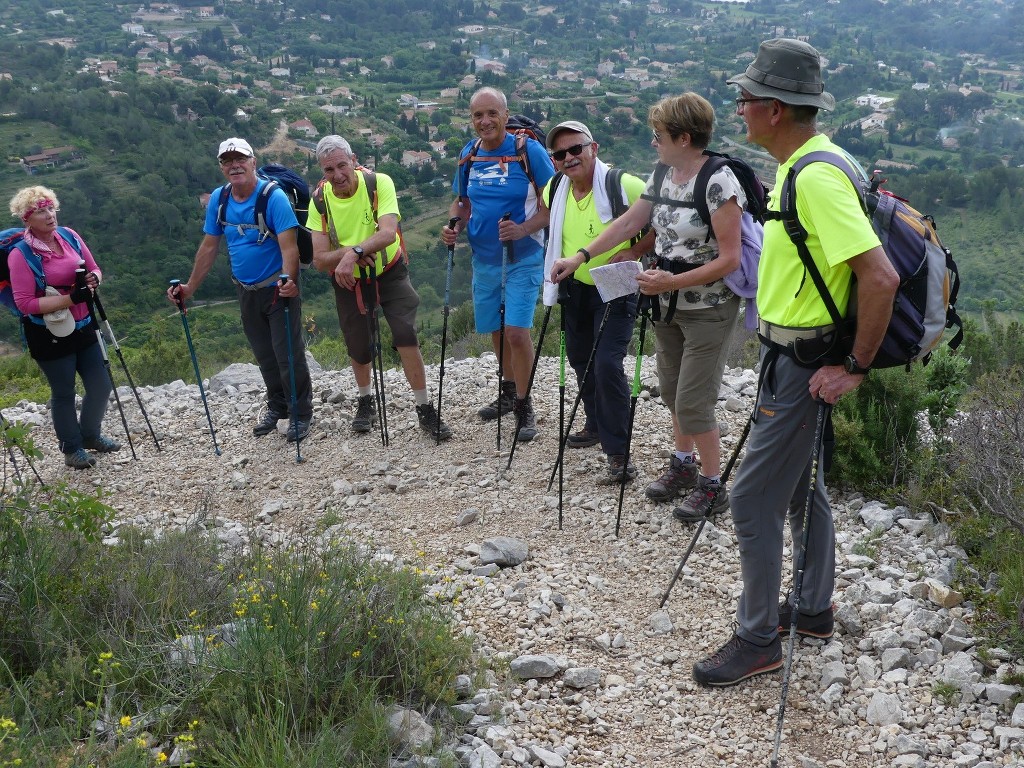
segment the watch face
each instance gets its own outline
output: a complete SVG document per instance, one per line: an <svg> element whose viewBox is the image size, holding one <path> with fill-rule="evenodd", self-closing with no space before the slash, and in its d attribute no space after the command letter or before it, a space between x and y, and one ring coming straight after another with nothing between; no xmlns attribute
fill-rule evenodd
<svg viewBox="0 0 1024 768"><path fill-rule="evenodd" d="M358 256L362 256L364 254L364 250L360 247L356 245L353 249L353 250Z"/></svg>

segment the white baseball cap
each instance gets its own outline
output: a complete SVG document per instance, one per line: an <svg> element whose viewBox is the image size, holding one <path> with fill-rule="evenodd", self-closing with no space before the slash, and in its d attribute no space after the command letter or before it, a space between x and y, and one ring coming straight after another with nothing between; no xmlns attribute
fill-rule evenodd
<svg viewBox="0 0 1024 768"><path fill-rule="evenodd" d="M76 324L75 320L69 308L62 308L43 315L43 319L47 328L53 336L60 338L66 337L70 335L74 332ZM59 291L51 286L47 286L46 291L46 296L51 296L60 295Z"/></svg>
<svg viewBox="0 0 1024 768"><path fill-rule="evenodd" d="M218 158L229 152L236 152L244 155L247 157L253 157L254 153L249 143L244 139L232 137L225 140L220 144L217 154Z"/></svg>

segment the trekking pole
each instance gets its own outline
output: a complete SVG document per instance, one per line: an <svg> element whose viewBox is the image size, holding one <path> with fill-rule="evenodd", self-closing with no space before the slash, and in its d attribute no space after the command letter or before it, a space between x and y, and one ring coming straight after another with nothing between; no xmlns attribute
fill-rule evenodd
<svg viewBox="0 0 1024 768"><path fill-rule="evenodd" d="M373 270L368 267L360 267L360 273L364 281L364 302L367 313L367 324L371 357L371 372L374 391L374 398L378 413L378 423L382 447L386 447L389 443L389 436L386 421L386 405L382 364L382 353L380 349L379 330L379 324L376 320L376 305L374 293L376 289L373 280Z"/></svg>
<svg viewBox="0 0 1024 768"><path fill-rule="evenodd" d="M504 370L504 351L505 329L507 265L513 256L513 243L509 241L504 244L502 255L499 316L498 386L497 411L497 448L500 452L501 446L502 395L502 389ZM505 212L500 221L509 221L511 212Z"/></svg>
<svg viewBox="0 0 1024 768"><path fill-rule="evenodd" d="M560 308L560 337L559 390L559 436L560 446L564 446L563 440L568 433L565 427L566 352L566 329L565 308L564 304ZM559 531L563 526L563 462L559 460L558 465L559 486L558 501L558 521Z"/></svg>
<svg viewBox="0 0 1024 768"><path fill-rule="evenodd" d="M649 315L649 311L642 311L639 335L639 344L636 354L635 371L632 385L623 468L620 484L615 531L615 536L619 536L622 509L624 497L624 492L627 480L631 448L631 442L635 417L635 413L640 389L642 364L646 331Z"/></svg>
<svg viewBox="0 0 1024 768"><path fill-rule="evenodd" d="M783 675L778 716L775 734L773 755L770 762L771 768L777 768L782 735L785 708L790 681L798 621L799 602L801 597L809 536L809 530L811 511L817 484L824 428L831 405L819 399L812 447L809 483L803 516L803 528L801 540L801 550L797 558L797 566L794 581L792 603L794 607L790 626L786 660Z"/></svg>
<svg viewBox="0 0 1024 768"><path fill-rule="evenodd" d="M103 362L111 384L115 400L133 460L138 460L124 410L117 389L117 384L114 378L106 344L100 325L93 295L90 290L86 303L91 320L96 326L95 334L99 345ZM83 266L75 270L75 283L77 288L86 287L86 271Z"/></svg>
<svg viewBox="0 0 1024 768"><path fill-rule="evenodd" d="M178 307L194 371L204 407L213 444L215 455L220 456L221 451L217 443L216 432L213 425L211 415L195 350L191 336L184 301L180 297L180 291L175 291L175 301ZM172 279L169 284L174 288L180 288L181 281L177 279Z"/></svg>
<svg viewBox="0 0 1024 768"><path fill-rule="evenodd" d="M295 367L290 316L290 309L291 299L286 297L283 301L286 332L290 393L291 427L295 434L296 456L296 463L303 463L304 459L301 454L300 446L301 438L298 425L296 384L295 377ZM288 283L289 277L288 273L281 273L280 278L282 286Z"/></svg>
<svg viewBox="0 0 1024 768"><path fill-rule="evenodd" d="M9 438L7 430L12 424L0 413L0 433L2 433L4 443L9 456L17 483L21 485L22 481L21 472L16 459L14 448L17 443L16 438ZM29 467L39 482L42 487L46 487L45 483L31 459L22 446L18 445Z"/></svg>
<svg viewBox="0 0 1024 768"><path fill-rule="evenodd" d="M441 418L443 395L444 370L448 322L450 311L450 290L454 259L455 247L454 243L448 247L446 270L443 316L443 323L441 349L441 358L439 372L437 418L435 437L437 446L441 441ZM448 223L448 228L454 231L460 217L452 217Z"/></svg>
<svg viewBox="0 0 1024 768"><path fill-rule="evenodd" d="M721 484L714 490L709 510L713 508L715 500L729 478L743 446L750 431L753 420L754 411L753 410L745 425L738 442L721 476ZM710 516L705 515L701 520L696 531L667 588L658 607L664 608L671 591L681 574L691 554L695 547Z"/></svg>
<svg viewBox="0 0 1024 768"><path fill-rule="evenodd" d="M579 388L570 413L569 421L565 428L564 433L560 435L560 443L555 466L553 467L547 488L549 492L554 482L555 473L559 472L563 461L569 435L580 403L582 399L585 385L591 372L597 349L603 334L610 311L610 304L606 304L591 351L582 377L579 383Z"/></svg>
<svg viewBox="0 0 1024 768"><path fill-rule="evenodd" d="M525 397L529 397L531 393L538 365L542 345L546 334L546 330L548 325L552 307L548 306L546 308L534 355L534 358L529 378ZM505 470L508 471L511 466L519 436L523 424L517 420L517 423L513 441Z"/></svg>
<svg viewBox="0 0 1024 768"><path fill-rule="evenodd" d="M118 357L120 364L146 423L152 438L158 450L162 450L161 446L143 403L125 360L122 351L110 324L97 291L93 291L93 298L98 316L109 342L113 347Z"/></svg>

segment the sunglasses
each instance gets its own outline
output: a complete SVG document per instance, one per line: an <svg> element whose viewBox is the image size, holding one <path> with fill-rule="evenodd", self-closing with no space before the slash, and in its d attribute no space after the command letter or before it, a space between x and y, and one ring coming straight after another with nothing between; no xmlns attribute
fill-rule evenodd
<svg viewBox="0 0 1024 768"><path fill-rule="evenodd" d="M655 142L660 144L662 136L662 135L659 131L655 130L653 132L652 130L653 139Z"/></svg>
<svg viewBox="0 0 1024 768"><path fill-rule="evenodd" d="M577 144L564 149L558 150L551 153L551 157L557 162L561 162L566 159L567 153L575 157L580 156L585 148L590 145L583 143Z"/></svg>
<svg viewBox="0 0 1024 768"><path fill-rule="evenodd" d="M734 100L737 108L748 103L757 102L769 101L773 101L773 98L763 97L753 97L749 98L739 97Z"/></svg>

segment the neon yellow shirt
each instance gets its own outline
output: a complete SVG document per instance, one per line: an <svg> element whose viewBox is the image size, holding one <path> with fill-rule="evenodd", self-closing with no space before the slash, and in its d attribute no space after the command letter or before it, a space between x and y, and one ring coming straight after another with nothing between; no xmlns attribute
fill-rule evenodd
<svg viewBox="0 0 1024 768"><path fill-rule="evenodd" d="M881 244L859 202L858 196L844 172L828 163L816 162L801 170L796 181L796 198L799 220L808 233L807 246L841 314L845 314L850 295L852 271L847 263L849 259ZM769 221L765 223L764 242L758 272L757 304L760 316L768 322L785 326L807 328L831 324L831 319L818 291L803 264L781 221ZM830 151L842 156L842 151L823 134L811 138L778 168L774 190L770 197L769 210L779 211L779 197L789 170L799 158L812 151Z"/></svg>
<svg viewBox="0 0 1024 768"><path fill-rule="evenodd" d="M363 171L357 169L358 185L353 195L347 198L336 197L329 182L322 185L325 204L339 241L338 246L356 245L373 235L377 230L370 201L366 189ZM401 220L393 179L384 174L376 173L376 186L378 218L390 214L396 215ZM309 208L306 225L311 230L328 234L329 229L324 218L311 201ZM382 252L377 253L375 270L377 274L382 272L386 263L394 259L401 246L397 234L395 241ZM358 277L358 267L353 272Z"/></svg>
<svg viewBox="0 0 1024 768"><path fill-rule="evenodd" d="M570 188L566 201L561 243L563 256L571 256L580 248L584 247L604 231L611 222L601 222L595 206L592 189L582 200L576 200ZM594 254L589 262L583 264L575 271L574 276L579 282L594 286L594 281L590 274L591 269L608 263L612 256L624 247L630 247L628 239L601 254ZM645 182L625 172L621 178L621 185L625 190L630 205L638 199L644 190ZM545 202L549 199L550 181L544 188L542 195ZM569 181L567 178L560 183L564 184Z"/></svg>

